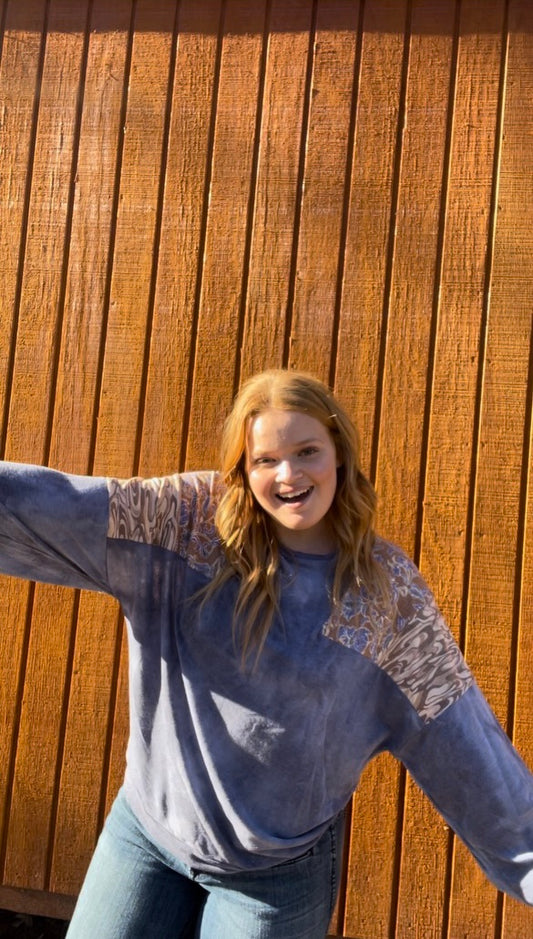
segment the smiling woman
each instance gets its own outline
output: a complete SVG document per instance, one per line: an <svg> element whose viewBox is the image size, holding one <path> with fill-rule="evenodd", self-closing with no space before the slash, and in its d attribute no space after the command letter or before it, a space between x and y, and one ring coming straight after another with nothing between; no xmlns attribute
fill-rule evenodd
<svg viewBox="0 0 533 939"><path fill-rule="evenodd" d="M167 939L177 935L202 939L324 939L335 904L340 877L345 809L369 760L386 749L402 761L469 848L488 877L514 897L533 905L533 778L492 714L417 568L401 549L375 535L375 492L360 468L357 434L345 410L323 383L304 373L281 369L258 374L243 386L225 425L221 472L193 472L153 478L93 478L11 463L0 464L0 569L9 574L107 592L119 600L127 617L130 672L130 735L125 781L103 828L67 934L73 939Z"/></svg>
<svg viewBox="0 0 533 939"><path fill-rule="evenodd" d="M254 647L260 651L271 625L278 603L277 577L280 559L279 546L320 554L336 548L331 600L337 605L343 591L351 581L365 582L370 591L386 602L389 592L388 580L373 555L376 496L372 485L361 471L359 438L351 419L326 385L307 373L273 368L252 377L242 387L225 424L222 445L222 470L226 487L215 517L231 566L217 575L210 589L216 590L234 569L241 575L236 611L244 659ZM293 503L282 498L291 491L297 497Z"/></svg>
<svg viewBox="0 0 533 939"><path fill-rule="evenodd" d="M339 462L334 442L328 429L315 418L305 413L269 408L251 419L248 427L246 453L246 468L249 486L254 498L272 520L279 542L286 547L318 554L327 553L335 548L335 539L328 520L328 513L335 495Z"/></svg>

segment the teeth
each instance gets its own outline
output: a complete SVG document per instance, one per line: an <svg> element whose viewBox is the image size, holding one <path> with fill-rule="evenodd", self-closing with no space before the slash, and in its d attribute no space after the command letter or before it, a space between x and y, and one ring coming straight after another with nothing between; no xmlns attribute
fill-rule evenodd
<svg viewBox="0 0 533 939"><path fill-rule="evenodd" d="M307 488L291 493L279 493L277 494L280 499L284 501L294 501L309 493L311 488Z"/></svg>

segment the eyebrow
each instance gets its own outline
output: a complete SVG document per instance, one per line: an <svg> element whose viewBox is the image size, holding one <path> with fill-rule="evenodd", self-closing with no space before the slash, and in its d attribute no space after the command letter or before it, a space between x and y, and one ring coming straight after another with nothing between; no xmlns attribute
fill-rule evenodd
<svg viewBox="0 0 533 939"><path fill-rule="evenodd" d="M294 448L301 448L313 443L317 444L321 444L323 442L317 437L313 437L311 438L307 438L294 444ZM264 454L270 452L268 449L254 449L250 452L254 455L260 454Z"/></svg>

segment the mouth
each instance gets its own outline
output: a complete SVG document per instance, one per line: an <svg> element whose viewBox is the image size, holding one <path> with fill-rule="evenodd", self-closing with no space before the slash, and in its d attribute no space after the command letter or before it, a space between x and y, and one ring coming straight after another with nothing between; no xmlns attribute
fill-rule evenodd
<svg viewBox="0 0 533 939"><path fill-rule="evenodd" d="M309 497L313 490L313 487L309 487L304 489L300 489L296 491L281 493L276 493L276 498L284 504L294 504L303 502Z"/></svg>

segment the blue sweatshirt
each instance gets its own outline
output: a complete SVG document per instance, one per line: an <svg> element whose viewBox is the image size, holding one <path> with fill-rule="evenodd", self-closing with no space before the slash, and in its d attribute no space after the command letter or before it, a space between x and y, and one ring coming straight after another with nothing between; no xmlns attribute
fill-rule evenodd
<svg viewBox="0 0 533 939"><path fill-rule="evenodd" d="M232 635L232 616L238 585L234 577L204 605L194 596L226 562L213 517L224 486L216 473L192 473L148 480L122 480L71 476L35 466L0 464L0 570L11 575L108 592L121 602L128 626L130 671L130 732L124 788L131 807L151 837L194 869L217 872L259 869L306 853L348 801L368 760L385 749L398 757L471 851L489 878L500 888L533 905L533 777L505 735L475 683L418 570L400 549L378 538L374 552L391 579L395 613L387 616L363 587L355 583L338 609L331 610L330 594L335 558L282 550L280 616L276 618L256 668L243 670Z"/></svg>

